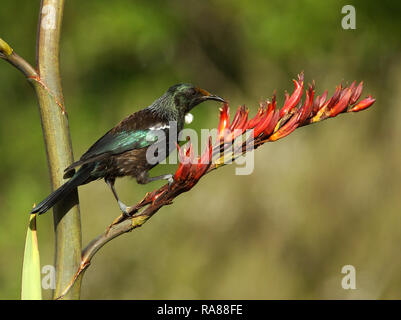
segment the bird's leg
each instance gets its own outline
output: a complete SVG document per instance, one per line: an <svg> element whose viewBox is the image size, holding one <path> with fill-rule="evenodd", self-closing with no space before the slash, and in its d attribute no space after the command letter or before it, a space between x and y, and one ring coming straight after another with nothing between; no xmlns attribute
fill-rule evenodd
<svg viewBox="0 0 401 320"><path fill-rule="evenodd" d="M127 217L129 216L128 212L128 208L130 207L127 206L120 200L114 187L115 180L113 179L105 179L105 181L109 186L110 187L113 194L118 203L120 209L123 213L123 215Z"/></svg>
<svg viewBox="0 0 401 320"><path fill-rule="evenodd" d="M170 185L174 182L173 175L171 174L164 174L166 175L161 175L153 177L148 177L147 183L159 180L167 180L169 185Z"/></svg>
<svg viewBox="0 0 401 320"><path fill-rule="evenodd" d="M140 184L147 184L147 183L159 180L167 180L169 185L170 186L174 181L173 175L171 174L166 174L153 177L149 177L148 171L142 171L136 178L137 182Z"/></svg>
<svg viewBox="0 0 401 320"><path fill-rule="evenodd" d="M153 177L149 177L149 175L148 171L142 171L136 178L137 182L140 184L147 184L147 183L159 180L167 180L168 182L168 188L170 191L170 188L174 181L173 175L171 174L166 174Z"/></svg>

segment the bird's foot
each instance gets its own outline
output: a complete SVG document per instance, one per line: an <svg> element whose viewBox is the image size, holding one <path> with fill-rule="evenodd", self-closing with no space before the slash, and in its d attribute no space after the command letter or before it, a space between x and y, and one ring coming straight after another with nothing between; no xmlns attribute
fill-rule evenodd
<svg viewBox="0 0 401 320"><path fill-rule="evenodd" d="M130 215L129 211L130 207L129 207L123 203L123 202L119 200L118 203L119 207L122 212L123 216L127 218L131 216Z"/></svg>
<svg viewBox="0 0 401 320"><path fill-rule="evenodd" d="M166 174L166 179L168 182L168 189L170 192L171 188L171 187L174 181L174 178L172 174L168 174L167 176Z"/></svg>
<svg viewBox="0 0 401 320"><path fill-rule="evenodd" d="M173 184L174 180L174 178L172 174L168 174L167 176L166 174L166 180L168 181L169 187Z"/></svg>
<svg viewBox="0 0 401 320"><path fill-rule="evenodd" d="M146 184L153 181L162 180L167 180L168 182L169 190L174 181L174 177L173 174L166 174L164 175L157 176L155 177L151 177L147 178Z"/></svg>

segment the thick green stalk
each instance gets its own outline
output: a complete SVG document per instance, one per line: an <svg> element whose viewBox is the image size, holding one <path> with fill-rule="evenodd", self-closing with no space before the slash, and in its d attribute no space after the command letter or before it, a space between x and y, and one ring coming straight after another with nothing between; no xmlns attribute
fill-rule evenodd
<svg viewBox="0 0 401 320"><path fill-rule="evenodd" d="M64 106L59 67L59 44L64 0L41 0L40 13L38 25L37 52L37 69L33 68L29 63L17 54L13 50L7 42L0 38L0 57L21 71L34 87L38 99L43 133L45 142L49 171L53 190L64 184L63 170L73 162L72 149L67 116ZM76 190L53 208L56 239L55 264L56 268L56 288L53 295L59 297L64 288L67 287L80 265L81 257L81 226L77 192ZM79 299L81 277L75 279L74 285L68 293L63 295L63 299Z"/></svg>
<svg viewBox="0 0 401 320"><path fill-rule="evenodd" d="M37 54L37 64L38 78L31 78L38 97L41 120L46 149L49 171L53 190L57 188L64 183L63 176L63 170L73 162L72 148L67 117L64 107L59 67L59 46L64 0L42 0L40 8L40 17L38 25ZM56 288L53 296L58 297L63 289L67 286L80 264L81 252L81 227L77 193L76 191L53 208L56 239L55 264L56 270ZM80 280L64 298L69 299L79 299L80 293Z"/></svg>

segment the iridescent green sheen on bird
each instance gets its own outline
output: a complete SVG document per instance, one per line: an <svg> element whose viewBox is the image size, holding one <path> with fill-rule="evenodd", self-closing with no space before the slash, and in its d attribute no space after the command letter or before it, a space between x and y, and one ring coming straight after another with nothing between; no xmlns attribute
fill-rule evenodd
<svg viewBox="0 0 401 320"><path fill-rule="evenodd" d="M142 184L161 179L167 179L171 184L174 175L168 174L150 178L148 171L159 163L148 162L147 154L148 148L157 145L163 156L158 161L164 160L176 146L169 143L170 123L176 123L178 133L183 128L186 114L193 108L204 101L211 100L225 102L222 98L190 84L178 84L169 88L166 93L146 108L128 116L93 144L81 158L66 168L64 178L71 178L66 183L52 193L35 207L31 212L41 214L47 211L76 188L81 185L103 178L110 187L123 213L127 213L127 206L119 200L114 187L115 178L129 176L136 178L137 182ZM160 138L163 131L165 138L162 142Z"/></svg>

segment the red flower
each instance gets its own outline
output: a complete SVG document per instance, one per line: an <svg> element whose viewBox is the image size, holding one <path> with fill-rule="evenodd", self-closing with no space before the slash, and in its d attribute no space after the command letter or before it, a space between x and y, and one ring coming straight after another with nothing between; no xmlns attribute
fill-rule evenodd
<svg viewBox="0 0 401 320"><path fill-rule="evenodd" d="M358 112L363 110L371 106L375 101L375 99L370 96L368 96L368 97L364 99L357 104L349 110L353 112Z"/></svg>
<svg viewBox="0 0 401 320"><path fill-rule="evenodd" d="M169 186L165 186L147 195L139 204L140 208L147 204L157 202L159 207L164 203L170 203L178 194L190 190L199 180L206 173L224 164L222 160L227 151L225 147L229 147L228 152L231 152L231 160L269 141L275 141L287 136L299 127L334 117L341 113L356 112L366 109L374 103L375 99L370 96L357 103L362 93L363 82L356 86L354 81L349 87L338 86L331 98L327 100L327 90L320 96L315 96L315 84L308 85L303 103L301 99L303 94L304 82L303 73L298 76L298 80L294 80L295 88L292 94L285 93L285 101L282 108L277 108L276 98L274 94L272 100L261 104L254 118L248 119L249 111L245 106L239 106L230 124L229 107L226 102L221 109L218 127L218 138L213 146L210 138L204 153L199 157L195 157L191 142L187 143L187 149L178 147L180 163L174 176L174 182ZM252 130L252 134L248 140L233 149L232 144L236 138L245 134L247 130ZM249 139L254 139L252 144L248 145Z"/></svg>
<svg viewBox="0 0 401 320"><path fill-rule="evenodd" d="M303 91L304 77L302 72L299 76L298 74L298 80L293 80L295 85L295 88L290 98L287 94L286 97L285 102L283 107L280 111L280 117L282 117L294 108L299 102L302 96Z"/></svg>
<svg viewBox="0 0 401 320"><path fill-rule="evenodd" d="M284 105L281 109L276 109L276 98L274 94L272 102L268 101L262 104L254 117L248 120L249 109L248 111L244 105L238 108L230 125L229 118L229 108L226 103L220 111L220 120L218 128L219 138L220 143L227 143L231 142L240 135L244 134L246 130L253 130L253 136L255 140L255 147L267 141L275 141L284 137L291 133L298 127L302 126L336 116L341 113L346 112L355 112L363 110L372 105L376 101L371 96L355 104L361 95L363 87L363 81L357 87L355 81L348 87L343 88L342 85L338 86L333 96L326 101L327 97L327 90L321 97L317 96L314 100L315 92L315 88L314 84L308 86L303 104L300 103L303 93L303 74L298 75L298 80L294 80L295 88L291 96L286 93L286 97Z"/></svg>
<svg viewBox="0 0 401 320"><path fill-rule="evenodd" d="M212 158L212 145L211 138L209 138L209 142L207 147L204 152L200 157L195 158L191 142L187 143L190 144L186 150L181 148L177 145L178 150L179 154L179 158L180 162L177 170L174 176L174 180L173 185L174 187L174 183L181 183L190 184L192 188L192 186L205 174L206 170L210 167Z"/></svg>

